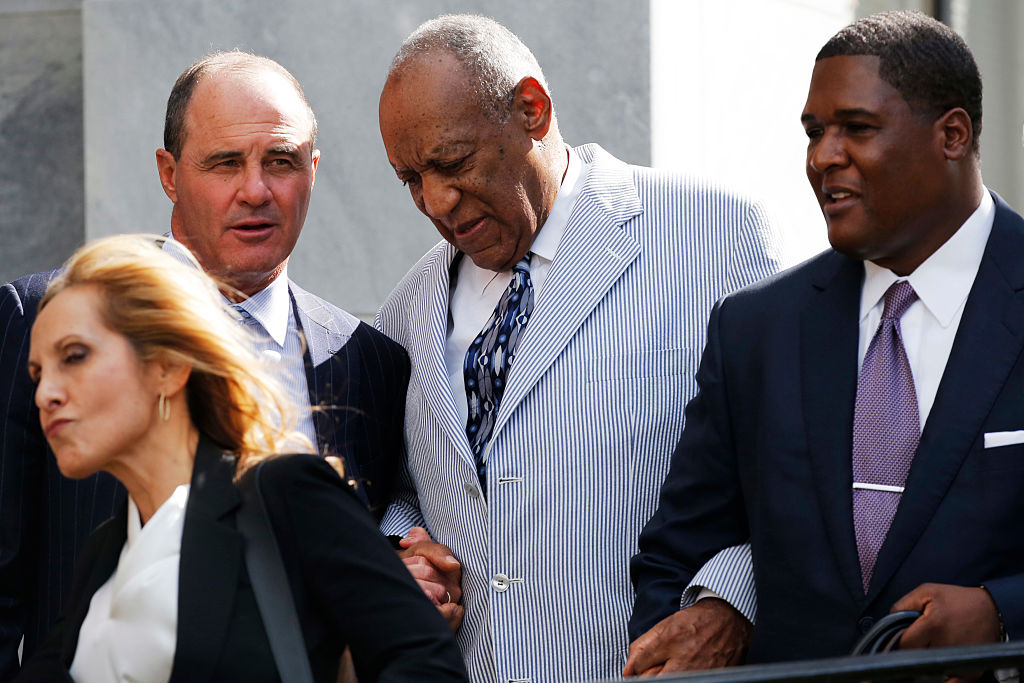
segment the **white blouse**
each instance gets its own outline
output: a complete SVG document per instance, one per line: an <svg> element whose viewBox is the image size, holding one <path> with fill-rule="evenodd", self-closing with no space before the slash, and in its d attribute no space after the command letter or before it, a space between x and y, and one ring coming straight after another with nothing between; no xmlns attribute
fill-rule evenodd
<svg viewBox="0 0 1024 683"><path fill-rule="evenodd" d="M70 674L77 683L127 682L138 683L155 683L169 680L175 651L178 610L178 586L180 551L185 511L190 485L179 485L143 528L136 503L128 498L127 538L114 574L92 597L88 613L82 625Z"/></svg>

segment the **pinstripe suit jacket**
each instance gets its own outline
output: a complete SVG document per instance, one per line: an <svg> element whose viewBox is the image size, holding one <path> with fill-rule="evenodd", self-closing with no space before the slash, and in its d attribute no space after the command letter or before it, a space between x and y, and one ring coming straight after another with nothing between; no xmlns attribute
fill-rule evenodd
<svg viewBox="0 0 1024 683"><path fill-rule="evenodd" d="M63 478L42 435L26 367L30 330L39 300L56 271L28 276L0 288L0 495L0 681L8 680L17 669L17 644L24 633L26 657L41 643L69 594L75 559L88 536L101 522L115 514L124 498L123 488L111 477L103 473L78 481ZM348 476L359 483L358 493L379 517L391 495L391 487L403 455L401 432L409 370L408 356L399 345L347 313L289 282L294 312L307 340L306 375L311 404L325 407L313 414L320 451L343 456Z"/></svg>
<svg viewBox="0 0 1024 683"><path fill-rule="evenodd" d="M683 407L695 391L693 377L705 337L706 317L716 298L775 270L775 235L760 206L698 181L621 163L594 144L576 148L585 165L580 193L517 353L488 450L487 497L482 497L471 451L447 381L444 360L451 264L457 250L443 242L427 253L398 285L377 316L378 327L407 348L412 364L405 425L408 466L395 501L382 522L384 533L403 533L414 524L424 524L436 540L450 547L463 566L465 619L458 636L474 682L576 680L614 676L621 672L628 646L626 624L634 598L627 569L640 529L653 512L673 448L682 428Z"/></svg>

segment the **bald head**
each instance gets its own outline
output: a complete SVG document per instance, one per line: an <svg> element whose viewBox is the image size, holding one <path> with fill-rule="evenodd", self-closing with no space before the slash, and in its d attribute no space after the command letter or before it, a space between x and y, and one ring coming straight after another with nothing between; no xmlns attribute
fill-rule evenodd
<svg viewBox="0 0 1024 683"><path fill-rule="evenodd" d="M164 148L178 160L188 132L186 125L188 109L198 84L214 74L223 73L245 75L255 78L262 74L275 74L287 82L305 107L309 120L311 146L315 144L317 132L317 121L300 84L290 72L274 60L237 50L210 53L192 63L177 79L168 98L164 131Z"/></svg>

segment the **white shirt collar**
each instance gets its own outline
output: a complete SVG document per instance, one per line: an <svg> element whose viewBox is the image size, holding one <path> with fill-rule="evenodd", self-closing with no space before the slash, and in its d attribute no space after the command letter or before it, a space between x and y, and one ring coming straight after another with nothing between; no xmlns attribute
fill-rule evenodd
<svg viewBox="0 0 1024 683"><path fill-rule="evenodd" d="M943 327L948 327L966 300L975 279L994 222L995 206L990 194L986 188L979 206L955 233L908 277L901 278L891 271L868 261L864 261L865 279L862 291L860 317L861 322L878 303L892 283L905 278L910 282L922 303Z"/></svg>
<svg viewBox="0 0 1024 683"><path fill-rule="evenodd" d="M553 260L568 222L573 207L580 190L579 180L582 169L582 163L577 154L572 148L568 148L568 163L566 171L550 213L541 229L535 238L530 250L534 254L549 261Z"/></svg>
<svg viewBox="0 0 1024 683"><path fill-rule="evenodd" d="M291 304L287 282L287 265L277 277L265 288L239 303L254 318L259 321L268 334L282 349L285 344L291 310Z"/></svg>
<svg viewBox="0 0 1024 683"><path fill-rule="evenodd" d="M279 346L284 347L291 313L291 302L287 284L287 264L278 276L265 288L239 304L254 318L261 324L268 334ZM168 232L162 249L184 263L191 265L192 261L179 251L185 247ZM231 303L225 296L224 302Z"/></svg>

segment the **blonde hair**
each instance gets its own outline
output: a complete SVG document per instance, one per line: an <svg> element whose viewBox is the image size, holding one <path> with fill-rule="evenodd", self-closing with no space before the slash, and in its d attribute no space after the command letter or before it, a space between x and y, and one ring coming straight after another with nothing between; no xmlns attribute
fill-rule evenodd
<svg viewBox="0 0 1024 683"><path fill-rule="evenodd" d="M221 448L234 454L238 460L238 475L267 456L278 452L287 442L293 451L295 442L309 445L308 438L290 430L295 418L279 382L255 355L246 329L231 315L220 294L217 283L201 270L196 260L183 248L177 249L187 264L160 249L165 239L154 235L121 235L95 240L78 249L66 263L61 274L52 281L40 303L40 311L60 292L71 287L90 286L99 289L104 303L99 315L109 329L126 337L142 361L166 360L190 366L191 372L185 388L190 418L199 431ZM271 418L275 411L282 423Z"/></svg>

